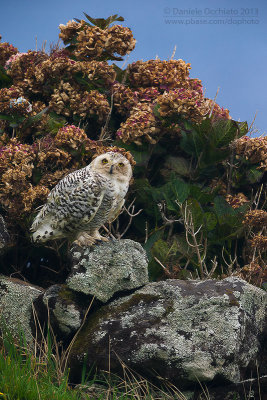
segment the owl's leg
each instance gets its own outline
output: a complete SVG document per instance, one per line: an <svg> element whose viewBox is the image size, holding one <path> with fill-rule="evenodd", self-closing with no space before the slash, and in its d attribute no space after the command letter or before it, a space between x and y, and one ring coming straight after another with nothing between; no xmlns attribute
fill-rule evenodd
<svg viewBox="0 0 267 400"><path fill-rule="evenodd" d="M77 239L72 243L76 244L81 247L88 247L92 246L96 244L97 240L94 236L90 235L86 232L81 232L77 237Z"/></svg>
<svg viewBox="0 0 267 400"><path fill-rule="evenodd" d="M109 239L107 237L101 236L98 230L95 230L93 234L93 237L98 241L109 241Z"/></svg>
<svg viewBox="0 0 267 400"><path fill-rule="evenodd" d="M77 237L77 239L73 243L83 247L90 246L88 247L95 245L97 242L102 241L108 241L108 238L104 237L100 235L98 230L96 230L90 234L86 232L81 232Z"/></svg>

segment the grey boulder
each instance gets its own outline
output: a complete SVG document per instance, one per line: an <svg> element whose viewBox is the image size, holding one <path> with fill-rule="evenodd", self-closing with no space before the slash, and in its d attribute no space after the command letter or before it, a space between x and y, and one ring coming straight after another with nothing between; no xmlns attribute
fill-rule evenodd
<svg viewBox="0 0 267 400"><path fill-rule="evenodd" d="M69 338L76 333L76 332L80 327L87 308L90 303L89 301L87 302L65 285L61 285L57 284L50 287L38 298L35 304L39 318L45 327L49 317L49 322L57 336L61 341Z"/></svg>
<svg viewBox="0 0 267 400"><path fill-rule="evenodd" d="M25 339L28 344L33 344L33 337L35 330L35 318L33 310L33 302L42 294L43 290L39 287L24 282L18 279L11 278L1 275L0 278L0 327L1 331L6 330L15 337L19 338L23 332L23 334Z"/></svg>
<svg viewBox="0 0 267 400"><path fill-rule="evenodd" d="M159 376L169 380L180 388L190 388L195 382L237 383L246 378L257 364L261 374L262 368L261 360L264 355L264 341L266 337L267 293L238 278L231 277L223 280L189 281L172 280L150 283L128 296L115 300L91 315L77 336L70 354L69 363L72 377L75 381L75 374L86 360L88 368L92 367L92 360L98 369L122 373L121 362L148 377Z"/></svg>
<svg viewBox="0 0 267 400"><path fill-rule="evenodd" d="M72 290L93 296L102 302L107 302L116 293L138 288L148 283L147 257L145 251L139 243L127 239L125 240L116 240L97 245L92 248L73 248L71 252L73 260L73 267L70 275L65 284Z"/></svg>

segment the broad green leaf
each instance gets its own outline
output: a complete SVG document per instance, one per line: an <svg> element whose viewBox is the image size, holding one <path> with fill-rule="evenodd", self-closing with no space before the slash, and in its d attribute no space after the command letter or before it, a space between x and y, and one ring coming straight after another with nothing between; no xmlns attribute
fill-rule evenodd
<svg viewBox="0 0 267 400"><path fill-rule="evenodd" d="M246 121L244 122L237 122L239 130L239 136L237 137L241 137L247 134L248 132L248 125Z"/></svg>
<svg viewBox="0 0 267 400"><path fill-rule="evenodd" d="M177 179L175 180L170 182L171 188L175 197L174 196L174 200L176 200L180 203L182 203L188 198L190 191L190 185L179 179Z"/></svg>
<svg viewBox="0 0 267 400"><path fill-rule="evenodd" d="M258 166L254 166L250 168L246 173L247 178L249 182L253 184L260 181L264 174L264 171L258 169L257 170Z"/></svg>
<svg viewBox="0 0 267 400"><path fill-rule="evenodd" d="M242 219L243 209L241 209L241 207L236 209L232 208L222 196L217 196L214 200L214 210L218 219L220 225L226 225L230 227L234 230L234 229L242 226Z"/></svg>
<svg viewBox="0 0 267 400"><path fill-rule="evenodd" d="M133 156L136 163L137 163L136 166L146 166L150 158L150 152L149 148L147 144L144 144L141 146L136 145L135 143L127 144L119 140L113 141L113 145L124 148L125 150L130 151Z"/></svg>
<svg viewBox="0 0 267 400"><path fill-rule="evenodd" d="M112 66L116 73L116 80L121 83L125 78L127 75L127 71L122 69L115 64L113 62Z"/></svg>
<svg viewBox="0 0 267 400"><path fill-rule="evenodd" d="M190 132L189 133L182 130L182 138L180 142L180 146L182 150L183 150L188 154L194 156L195 158L199 158L206 145L206 140L204 140L201 134L195 130L194 130Z"/></svg>
<svg viewBox="0 0 267 400"><path fill-rule="evenodd" d="M31 116L26 119L24 124L23 128L26 128L31 125L39 121L46 112L48 111L49 107L47 107L40 112L34 116Z"/></svg>
<svg viewBox="0 0 267 400"><path fill-rule="evenodd" d="M159 111L160 107L160 106L161 105L157 104L153 107L153 112L155 116L161 119L162 117Z"/></svg>
<svg viewBox="0 0 267 400"><path fill-rule="evenodd" d="M213 134L213 138L212 138L216 147L223 147L227 146L234 140L239 137L239 128L237 122L233 120L219 120L214 123L213 128L214 133Z"/></svg>
<svg viewBox="0 0 267 400"><path fill-rule="evenodd" d="M234 210L225 199L224 197L220 196L216 196L214 200L214 208L216 213L219 218L228 216L233 215L235 215L235 211Z"/></svg>
<svg viewBox="0 0 267 400"><path fill-rule="evenodd" d="M197 200L190 198L187 203L189 210L192 216L195 232L202 224L203 227L204 221L204 213L202 208L200 204Z"/></svg>
<svg viewBox="0 0 267 400"><path fill-rule="evenodd" d="M84 12L83 13L88 20L94 25L96 25L96 19L95 19L91 17L87 14Z"/></svg>
<svg viewBox="0 0 267 400"><path fill-rule="evenodd" d="M12 81L11 77L8 75L7 75L6 71L2 65L0 65L0 88L9 87L7 86L11 85Z"/></svg>
<svg viewBox="0 0 267 400"><path fill-rule="evenodd" d="M185 234L181 234L177 235L173 238L175 239L178 252L185 256L186 258L190 258L190 253L191 247L188 245Z"/></svg>
<svg viewBox="0 0 267 400"><path fill-rule="evenodd" d="M217 219L214 213L210 212L205 212L203 220L204 220L204 224L205 228L209 231L211 231L216 227L217 223Z"/></svg>
<svg viewBox="0 0 267 400"><path fill-rule="evenodd" d="M160 239L156 241L151 249L152 256L157 258L164 263L169 253L169 246L166 241Z"/></svg>
<svg viewBox="0 0 267 400"><path fill-rule="evenodd" d="M99 59L99 60L104 61L108 60L115 61L123 61L123 58L119 56L115 56L115 55L111 53L106 50L104 50L102 54Z"/></svg>
<svg viewBox="0 0 267 400"><path fill-rule="evenodd" d="M161 230L157 230L153 233L149 237L146 243L142 244L142 246L146 252L148 257L149 261L153 258L152 257L151 249L155 243L156 242L160 239L162 238L164 232L162 228Z"/></svg>
<svg viewBox="0 0 267 400"><path fill-rule="evenodd" d="M205 205L213 201L215 196L214 195L210 188L198 186L199 185L190 185L190 196L195 199L200 203L203 205Z"/></svg>
<svg viewBox="0 0 267 400"><path fill-rule="evenodd" d="M180 157L168 156L164 164L164 170L166 174L170 174L172 172L179 175L186 176L188 177L190 172L190 164L188 160L182 157Z"/></svg>
<svg viewBox="0 0 267 400"><path fill-rule="evenodd" d="M110 25L111 24L116 21L124 21L124 18L120 16L119 18L117 14L111 16L106 19L102 18L93 18L84 12L83 12L85 16L93 25L97 26L101 29L105 29L109 27Z"/></svg>
<svg viewBox="0 0 267 400"><path fill-rule="evenodd" d="M0 114L0 120L6 120L11 122L12 120L13 122L13 117L12 116L8 116L4 114Z"/></svg>

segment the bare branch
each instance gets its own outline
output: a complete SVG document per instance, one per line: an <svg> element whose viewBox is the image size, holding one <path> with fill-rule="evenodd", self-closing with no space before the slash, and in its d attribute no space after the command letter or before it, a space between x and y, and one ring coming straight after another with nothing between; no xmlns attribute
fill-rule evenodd
<svg viewBox="0 0 267 400"><path fill-rule="evenodd" d="M154 257L155 261L162 267L164 271L167 276L171 277L171 274L168 270L161 262L157 257Z"/></svg>

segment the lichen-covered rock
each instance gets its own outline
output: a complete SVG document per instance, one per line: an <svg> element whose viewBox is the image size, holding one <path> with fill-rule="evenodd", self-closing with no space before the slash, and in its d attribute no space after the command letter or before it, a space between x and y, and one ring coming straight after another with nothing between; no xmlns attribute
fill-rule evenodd
<svg viewBox="0 0 267 400"><path fill-rule="evenodd" d="M115 300L91 315L77 336L70 355L70 364L72 375L75 380L75 373L82 367L86 353L88 367L95 361L97 368L117 372L121 372L120 361L148 377L155 374L170 380L179 387L189 387L194 382L238 382L246 377L247 373L258 363L261 371L260 356L264 349L263 344L266 337L267 293L238 278L231 277L220 281L213 280L201 281L188 281L172 280L150 283L129 296Z"/></svg>
<svg viewBox="0 0 267 400"><path fill-rule="evenodd" d="M2 253L5 247L6 247L10 240L10 237L8 232L6 228L5 222L2 216L0 214L0 254Z"/></svg>
<svg viewBox="0 0 267 400"><path fill-rule="evenodd" d="M29 284L17 279L11 278L1 275L0 278L0 329L3 330L7 329L14 337L19 337L22 332L27 343L32 344L32 336L35 331L34 327L33 308L33 302L42 293L42 289L33 285Z"/></svg>
<svg viewBox="0 0 267 400"><path fill-rule="evenodd" d="M135 289L140 287L148 283L148 274L146 253L140 244L131 240L127 239L125 240L117 240L104 243L91 248L86 248L85 250L74 248L72 250L73 264L72 272L66 282L67 286L71 289L94 297L102 302L107 302L115 293Z"/></svg>
<svg viewBox="0 0 267 400"><path fill-rule="evenodd" d="M86 304L81 304L82 302L75 292L71 290L64 285L53 285L45 291L42 297L42 302L46 309L49 309L49 315L51 324L53 329L60 337L65 339L76 332L80 328L86 309ZM88 300L88 304L90 303Z"/></svg>

